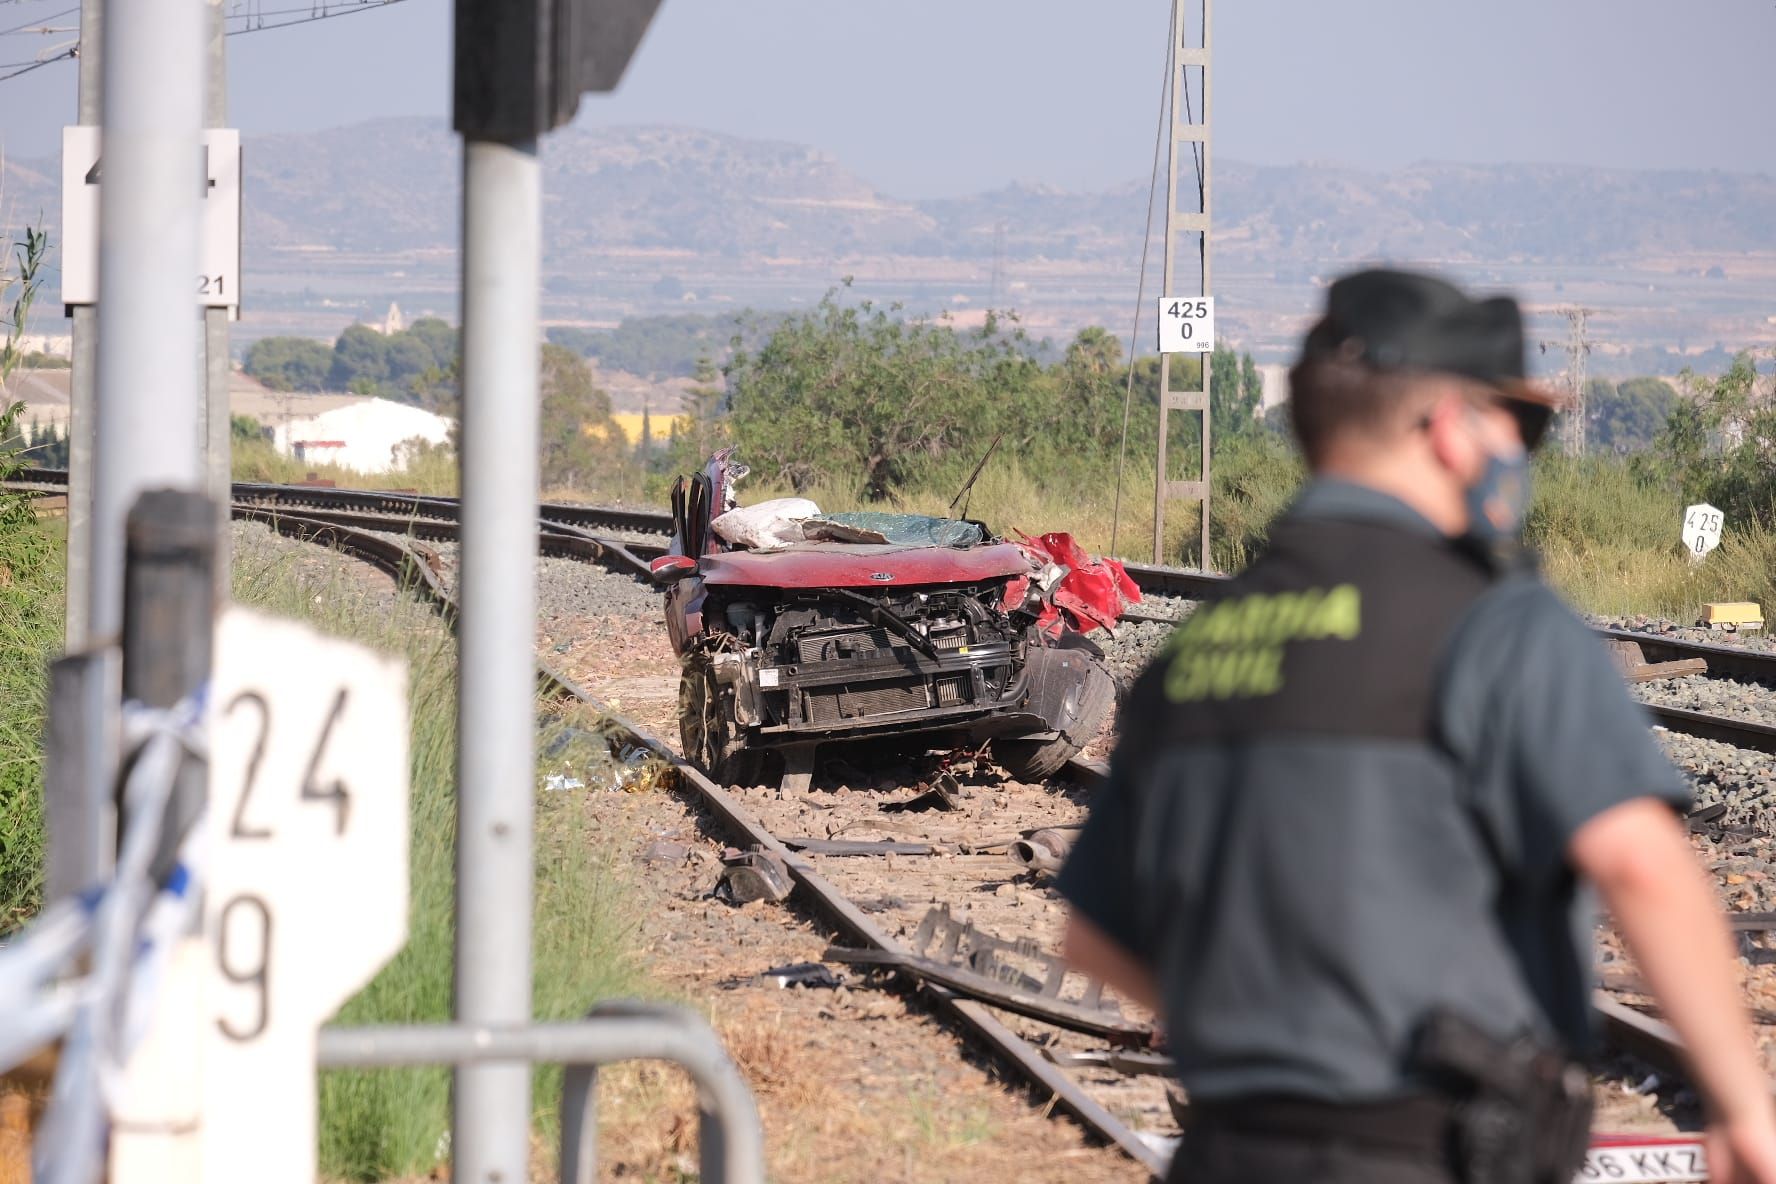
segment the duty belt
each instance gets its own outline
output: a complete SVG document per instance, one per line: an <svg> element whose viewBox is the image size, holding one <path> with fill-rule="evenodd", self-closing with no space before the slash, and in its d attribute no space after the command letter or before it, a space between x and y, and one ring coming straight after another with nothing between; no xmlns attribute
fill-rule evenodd
<svg viewBox="0 0 1776 1184"><path fill-rule="evenodd" d="M1290 1096L1257 1096L1219 1102L1191 1102L1188 1130L1215 1130L1246 1135L1346 1145L1409 1155L1441 1157L1449 1153L1454 1116L1452 1104L1444 1099L1420 1095L1374 1102L1342 1103Z"/></svg>

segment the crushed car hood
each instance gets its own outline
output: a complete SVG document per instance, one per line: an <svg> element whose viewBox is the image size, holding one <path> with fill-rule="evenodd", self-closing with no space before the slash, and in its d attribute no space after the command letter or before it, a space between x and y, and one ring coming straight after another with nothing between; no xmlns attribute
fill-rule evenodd
<svg viewBox="0 0 1776 1184"><path fill-rule="evenodd" d="M700 561L700 575L708 585L789 588L847 587L899 587L967 583L1030 573L1031 564L1017 544L1004 543L960 549L947 547L898 547L890 545L830 543L803 545L775 552L736 551L704 556Z"/></svg>

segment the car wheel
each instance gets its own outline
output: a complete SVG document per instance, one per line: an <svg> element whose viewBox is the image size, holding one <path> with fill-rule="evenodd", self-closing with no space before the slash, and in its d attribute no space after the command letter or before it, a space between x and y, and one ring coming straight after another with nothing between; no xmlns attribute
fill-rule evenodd
<svg viewBox="0 0 1776 1184"><path fill-rule="evenodd" d="M991 742L993 760L1013 779L1024 782L1042 782L1056 775L1103 727L1114 701L1115 684L1100 662L1079 650L1033 649L1028 660L1033 686L1032 697L1056 734L1052 739L1002 737Z"/></svg>
<svg viewBox="0 0 1776 1184"><path fill-rule="evenodd" d="M746 749L732 716L732 696L721 687L707 658L697 654L688 660L681 676L679 711L681 745L684 756L714 780L723 784L751 784L749 778L758 769L756 754Z"/></svg>

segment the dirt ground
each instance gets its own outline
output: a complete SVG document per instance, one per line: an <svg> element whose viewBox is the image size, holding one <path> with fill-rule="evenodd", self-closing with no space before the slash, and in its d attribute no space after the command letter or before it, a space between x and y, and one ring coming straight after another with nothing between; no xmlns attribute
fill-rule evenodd
<svg viewBox="0 0 1776 1184"><path fill-rule="evenodd" d="M1141 1180L1146 1173L1115 1149L1092 1145L1075 1124L1046 1116L1044 1101L1009 1081L921 1007L848 971L837 989L782 988L759 976L772 968L820 960L831 936L792 908L760 902L737 907L710 898L723 848L691 805L666 791L622 792L591 785L584 793L588 815L637 868L639 941L650 973L663 988L706 1010L757 1093L764 1120L770 1177L782 1181L985 1181L1015 1176L1030 1181ZM672 742L676 739L677 665L660 624L619 613L547 617L539 624L539 653L627 716ZM690 1089L669 1070L643 1069L608 1075L603 1139L607 1178L676 1179L696 1164ZM908 860L875 868L876 885L841 878L840 887L855 900L893 895L920 902L933 896ZM1017 888L1006 898L983 894L996 908L1048 915L1051 904ZM780 802L763 820L777 834L798 829L783 814L817 808ZM1001 854L978 884L997 886L1017 871ZM911 905L879 917L892 932L913 915ZM1029 811L1007 811L993 822L1015 831ZM746 793L748 806L769 806L770 792ZM1063 800L1056 818L1077 819L1078 806Z"/></svg>
<svg viewBox="0 0 1776 1184"><path fill-rule="evenodd" d="M1016 1176L1037 1181L1140 1180L1146 1175L1120 1151L1091 1144L1077 1125L1048 1117L1042 1100L1009 1080L916 1002L858 972L836 968L845 982L835 989L783 989L762 975L772 968L819 961L831 935L794 908L757 903L736 908L711 897L723 844L693 805L664 790L629 791L593 784L579 791L589 818L633 870L638 946L659 989L707 1013L756 1092L764 1120L770 1177L782 1181L978 1181ZM1075 790L1008 783L987 771L962 770L964 810L949 814L883 814L879 803L909 796L919 769L901 766L864 779L830 767L805 800L784 800L765 788L738 791L748 808L778 836L885 838L952 846L996 833L1079 822L1085 805ZM886 931L907 937L931 902L947 901L958 916L1004 937L1028 936L1053 949L1061 914L1053 893L995 852L881 859L818 859L821 873L874 912ZM538 630L538 653L639 724L676 743L677 667L658 617L641 621L627 596L602 613L581 603L556 613L545 600ZM682 1180L696 1171L694 1100L689 1084L670 1068L643 1066L607 1072L602 1086L601 1177L614 1180ZM1596 1079L1597 1131L1661 1133L1696 1129L1701 1118L1693 1092L1630 1058L1614 1058ZM1776 909L1776 869L1756 851L1696 841L1728 911ZM1080 1076L1111 1109L1137 1129L1170 1130L1163 1093L1154 1080ZM1741 937L1748 1003L1776 1019L1776 953L1761 934ZM1648 1002L1617 939L1603 932L1604 985L1626 1003ZM1077 1051L1094 1042L1007 1016L1025 1038ZM389 582L357 565L340 565L366 574L356 586L377 599L393 594ZM1758 1028L1767 1063L1776 1069L1776 1024ZM539 1168L552 1153L539 1146Z"/></svg>

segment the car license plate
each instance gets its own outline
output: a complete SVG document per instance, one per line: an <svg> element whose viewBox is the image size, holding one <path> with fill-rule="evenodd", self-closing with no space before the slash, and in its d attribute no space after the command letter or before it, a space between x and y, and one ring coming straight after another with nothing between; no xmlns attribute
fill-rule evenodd
<svg viewBox="0 0 1776 1184"><path fill-rule="evenodd" d="M1642 1144L1627 1143L1591 1147L1575 1180L1586 1184L1612 1182L1619 1184L1664 1184L1668 1182L1696 1182L1709 1180L1701 1143L1650 1142Z"/></svg>

